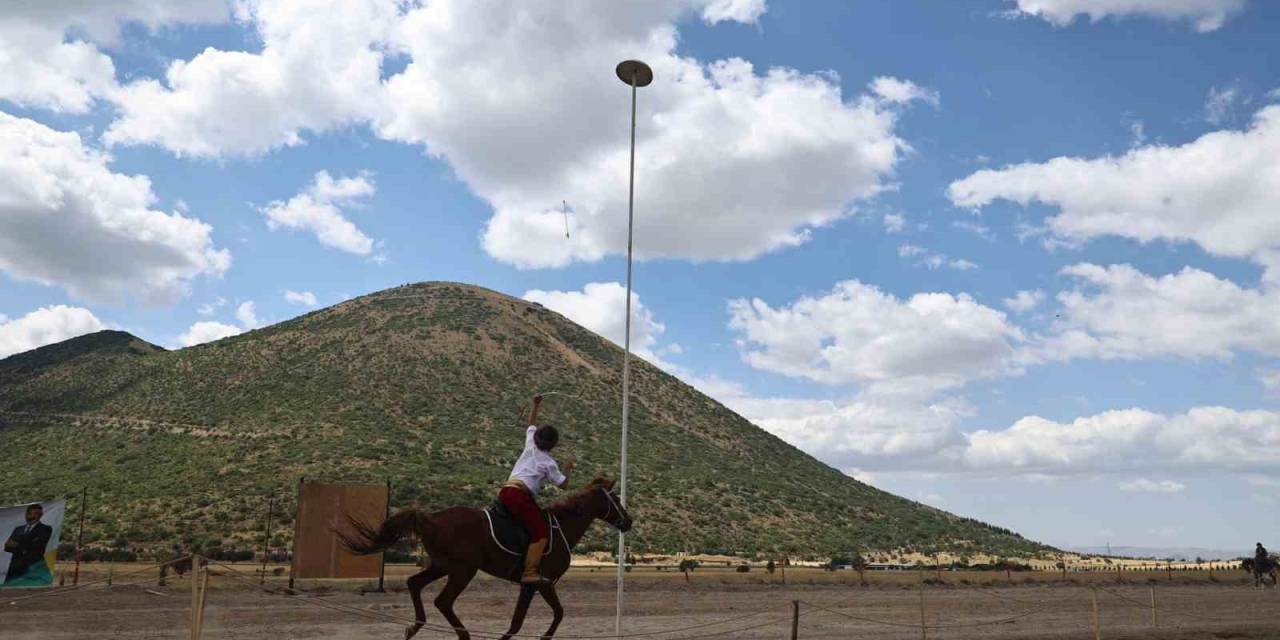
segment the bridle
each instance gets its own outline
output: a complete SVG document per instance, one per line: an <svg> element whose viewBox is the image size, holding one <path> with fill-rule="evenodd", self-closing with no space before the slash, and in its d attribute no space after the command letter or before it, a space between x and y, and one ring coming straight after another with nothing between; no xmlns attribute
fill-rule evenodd
<svg viewBox="0 0 1280 640"><path fill-rule="evenodd" d="M601 519L620 530L625 518L624 512L619 504L618 506L612 493L608 488L600 487L600 491L604 494L607 502L607 509L605 514ZM616 519L612 518L616 514Z"/></svg>

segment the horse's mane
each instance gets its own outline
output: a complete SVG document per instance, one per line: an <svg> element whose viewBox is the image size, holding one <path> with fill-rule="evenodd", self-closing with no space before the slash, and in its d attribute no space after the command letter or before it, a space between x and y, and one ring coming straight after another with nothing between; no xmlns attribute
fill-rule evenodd
<svg viewBox="0 0 1280 640"><path fill-rule="evenodd" d="M610 485L612 480L603 475L598 475L585 485L550 505L548 511L563 514L581 514L596 490Z"/></svg>

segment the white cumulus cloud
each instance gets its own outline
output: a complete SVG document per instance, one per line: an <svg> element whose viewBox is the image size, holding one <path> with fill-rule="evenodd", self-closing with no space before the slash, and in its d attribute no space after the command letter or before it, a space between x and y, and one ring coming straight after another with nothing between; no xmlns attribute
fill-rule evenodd
<svg viewBox="0 0 1280 640"><path fill-rule="evenodd" d="M591 3L541 1L512 5L496 0L405 3L394 0L245 0L235 14L261 36L260 51L212 50L170 64L162 78L139 78L113 92L118 116L103 135L107 144L151 144L179 154L201 156L256 155L305 142L307 136L349 126L370 126L379 137L418 145L448 163L471 190L494 207L481 242L492 256L523 268L554 267L624 252L628 143L625 126L630 94L613 75L613 61L641 57L654 68L660 89L643 90L639 108L636 230L641 258L675 257L699 260L742 260L805 243L813 231L851 213L856 205L893 186L892 172L907 146L894 132L899 112L910 101L936 102L937 94L900 78L878 77L867 93L845 98L834 76L779 67L761 71L742 59L703 61L677 54L677 23L693 14L708 23L757 21L767 8L762 0L665 0L618 4L603 12ZM570 240L564 237L560 203L573 205ZM540 68L538 77L512 82L511 68ZM394 74L384 66L388 55L408 63Z"/></svg>
<svg viewBox="0 0 1280 640"><path fill-rule="evenodd" d="M191 59L171 62L162 81L145 77L120 88L113 99L120 114L103 135L108 144L155 144L181 155L217 157L227 155L257 156L277 148L302 144L305 132L319 133L343 126L364 124L382 109L381 66L386 48L382 44L399 13L399 3L393 0L249 0L239 4L238 19L247 22L262 40L261 50L255 53L208 48Z"/></svg>
<svg viewBox="0 0 1280 640"><path fill-rule="evenodd" d="M0 314L0 358L23 352L85 334L102 330L108 328L93 313L84 308L61 305L55 305L41 308L11 320Z"/></svg>
<svg viewBox="0 0 1280 640"><path fill-rule="evenodd" d="M1280 292L1271 287L1249 289L1189 266L1175 273L1157 277L1143 273L1129 265L1078 264L1064 268L1063 273L1077 281L1078 287L1057 294L1062 310L1055 332L1042 347L1049 358L1104 358L1137 359L1169 356L1193 359L1208 358L1227 359L1240 350L1272 356L1280 355Z"/></svg>
<svg viewBox="0 0 1280 640"><path fill-rule="evenodd" d="M947 190L951 201L961 207L980 208L1002 199L1024 205L1042 203L1058 210L1046 223L1050 232L1065 241L1081 241L1100 236L1118 236L1140 241L1193 242L1214 255L1253 260L1268 267L1280 264L1280 216L1275 215L1276 194L1280 192L1280 106L1268 106L1257 112L1249 129L1214 131L1181 146L1152 145L1136 148L1122 155L1089 159L1064 157L979 171L952 183Z"/></svg>
<svg viewBox="0 0 1280 640"><path fill-rule="evenodd" d="M562 266L574 261L594 261L626 250L627 191L629 91L613 76L613 61L639 57L654 67L655 87L640 90L637 134L636 233L640 258L677 257L699 260L740 260L804 243L812 230L848 214L850 205L882 191L905 146L895 133L896 109L867 95L845 100L830 77L780 67L761 72L741 58L706 62L678 55L676 21L691 10L738 3L668 1L614 5L611 12L598 12L592 4L548 2L519 4L440 1L409 11L394 40L409 51L411 63L386 82L391 108L376 128L386 138L424 144L428 151L447 159L464 181L495 208L482 242L492 256L524 268ZM543 70L536 79L512 83L510 69L532 66ZM573 206L570 242L564 238L561 200ZM755 11L730 11L715 15L746 22L757 17ZM494 86L507 88L495 100Z"/></svg>
<svg viewBox="0 0 1280 640"><path fill-rule="evenodd" d="M585 285L581 291L556 291L530 290L523 295L524 299L538 303L565 316L571 320L621 346L624 342L626 290L622 284L615 282L593 282ZM634 290L631 297L632 324L631 329L631 344L634 353L656 365L667 367L658 355L658 342L666 327L657 321L650 310L643 306Z"/></svg>
<svg viewBox="0 0 1280 640"><path fill-rule="evenodd" d="M309 291L297 292L291 290L287 290L284 295L285 300L290 303L313 307L318 304L317 298L314 293Z"/></svg>
<svg viewBox="0 0 1280 640"><path fill-rule="evenodd" d="M1174 21L1188 21L1200 32L1214 31L1221 27L1229 17L1239 12L1245 7L1247 0L1011 0L1017 4L1011 13L1039 17L1057 26L1062 27L1069 25L1079 17L1085 17L1091 22L1097 22L1108 18L1145 17Z"/></svg>
<svg viewBox="0 0 1280 640"><path fill-rule="evenodd" d="M227 300L223 297L217 297L216 299L210 302L202 304L197 307L197 313L206 316L214 314L217 310L226 304Z"/></svg>
<svg viewBox="0 0 1280 640"><path fill-rule="evenodd" d="M810 399L779 397L755 397L737 391L715 395L717 399L755 424L836 468L867 470L893 470L908 466L912 469L946 467L945 453L962 446L965 441L957 423L972 411L965 402L953 398L921 401L918 397L863 393L841 400Z"/></svg>
<svg viewBox="0 0 1280 640"><path fill-rule="evenodd" d="M7 2L0 14L0 64L5 70L0 75L0 98L28 107L45 108L56 112L85 113L96 100L113 98L118 90L113 60L97 46L118 43L120 26L125 23L140 24L153 30L169 24L216 22L229 16L227 0L41 0L30 2Z"/></svg>
<svg viewBox="0 0 1280 640"><path fill-rule="evenodd" d="M960 385L972 379L1003 375L1017 370L1015 356L1025 337L1020 329L1009 322L1004 313L978 303L966 294L921 293L904 300L859 281L844 281L823 296L806 296L777 309L760 299L730 301L730 327L739 334L744 360L752 367L829 384L880 383L918 388L945 388Z"/></svg>
<svg viewBox="0 0 1280 640"><path fill-rule="evenodd" d="M1010 310L1017 313L1026 313L1036 308L1044 300L1045 296L1044 291L1038 290L1019 290L1012 298L1005 298L1001 301L1005 307Z"/></svg>
<svg viewBox="0 0 1280 640"><path fill-rule="evenodd" d="M1212 86L1207 96L1204 108L1206 121L1216 126L1220 126L1229 122L1233 117L1236 105L1241 98L1241 92L1238 86L1229 85L1221 88Z"/></svg>
<svg viewBox="0 0 1280 640"><path fill-rule="evenodd" d="M908 80L885 76L875 77L868 86L874 95L889 103L904 104L919 100L935 106L939 105L940 97L937 92L920 86Z"/></svg>
<svg viewBox="0 0 1280 640"><path fill-rule="evenodd" d="M235 312L235 316L238 322L247 330L259 327L261 324L256 314L256 307L254 302L250 301L246 301L238 305Z"/></svg>
<svg viewBox="0 0 1280 640"><path fill-rule="evenodd" d="M188 347L213 341L240 334L245 330L237 326L214 321L199 321L190 326L188 330L178 337L179 344L184 347Z"/></svg>
<svg viewBox="0 0 1280 640"><path fill-rule="evenodd" d="M977 269L978 265L966 259L951 258L945 254L916 245L904 244L898 247L898 256L906 258L914 258L914 266L924 267L930 270L945 268L961 271Z"/></svg>
<svg viewBox="0 0 1280 640"><path fill-rule="evenodd" d="M1196 407L1183 414L1166 415L1141 409L1113 410L1062 423L1035 416L1025 417L1001 431L980 430L970 434L962 457L967 469L1067 475L1101 472L1227 471L1244 472L1280 469L1280 414L1263 410L1242 411L1221 407Z"/></svg>
<svg viewBox="0 0 1280 640"><path fill-rule="evenodd" d="M1132 480L1120 482L1118 487L1121 491L1143 493L1171 494L1183 492L1186 487L1183 483L1171 480L1163 480L1157 481L1146 478L1137 478Z"/></svg>
<svg viewBox="0 0 1280 640"><path fill-rule="evenodd" d="M273 230L281 228L300 229L312 232L322 244L350 253L367 256L374 250L374 241L343 215L344 209L358 205L375 194L375 185L367 174L335 179L326 171L320 171L315 176L314 182L305 190L286 201L275 201L259 210L266 216L268 225Z"/></svg>
<svg viewBox="0 0 1280 640"><path fill-rule="evenodd" d="M110 157L83 144L78 133L57 131L37 122L0 112L0 269L16 279L63 287L75 298L116 303L130 297L151 304L169 304L188 291L190 280L201 275L219 276L230 267L230 253L213 247L210 225L177 212L166 213L155 209L155 196L147 176L116 174L109 167Z"/></svg>
<svg viewBox="0 0 1280 640"><path fill-rule="evenodd" d="M904 216L900 214L888 213L883 216L883 224L887 233L901 233L905 228L906 224L906 220Z"/></svg>

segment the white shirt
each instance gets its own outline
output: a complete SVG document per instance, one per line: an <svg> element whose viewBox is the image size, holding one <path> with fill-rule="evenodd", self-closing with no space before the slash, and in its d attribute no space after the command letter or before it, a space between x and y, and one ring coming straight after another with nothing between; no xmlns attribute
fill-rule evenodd
<svg viewBox="0 0 1280 640"><path fill-rule="evenodd" d="M537 427L532 425L527 428L524 450L514 465L510 478L519 480L527 486L534 495L538 494L541 484L545 480L550 480L554 485L558 486L564 483L566 479L559 469L555 460L546 452L538 448L533 440Z"/></svg>

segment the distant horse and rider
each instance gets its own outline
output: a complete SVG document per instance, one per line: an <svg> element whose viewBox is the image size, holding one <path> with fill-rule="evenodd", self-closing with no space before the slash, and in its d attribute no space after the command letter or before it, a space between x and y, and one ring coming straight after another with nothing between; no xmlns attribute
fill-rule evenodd
<svg viewBox="0 0 1280 640"><path fill-rule="evenodd" d="M1280 573L1280 560L1270 555L1259 541L1255 549L1255 557L1243 559L1241 564L1242 568L1253 575L1255 579L1255 587L1259 588L1268 584L1268 576L1270 586L1276 587Z"/></svg>
<svg viewBox="0 0 1280 640"><path fill-rule="evenodd" d="M527 420L525 447L494 504L485 509L454 507L430 513L414 507L399 509L377 528L350 518L354 534L335 532L345 547L358 555L382 552L407 536L420 540L429 559L423 570L407 579L416 621L405 629L406 640L415 635L425 624L426 615L420 594L434 580L447 577L447 581L433 602L461 640L471 638L452 606L479 571L522 585L505 640L519 632L534 594L540 594L552 609L553 621L543 637L553 636L564 614L554 585L569 569L572 550L598 519L625 533L632 527L632 519L614 491L614 480L600 476L543 510L538 509L535 496L545 480L567 490L574 463L570 459L563 473L549 453L558 442L558 432L549 425L535 425L542 398L536 395Z"/></svg>

